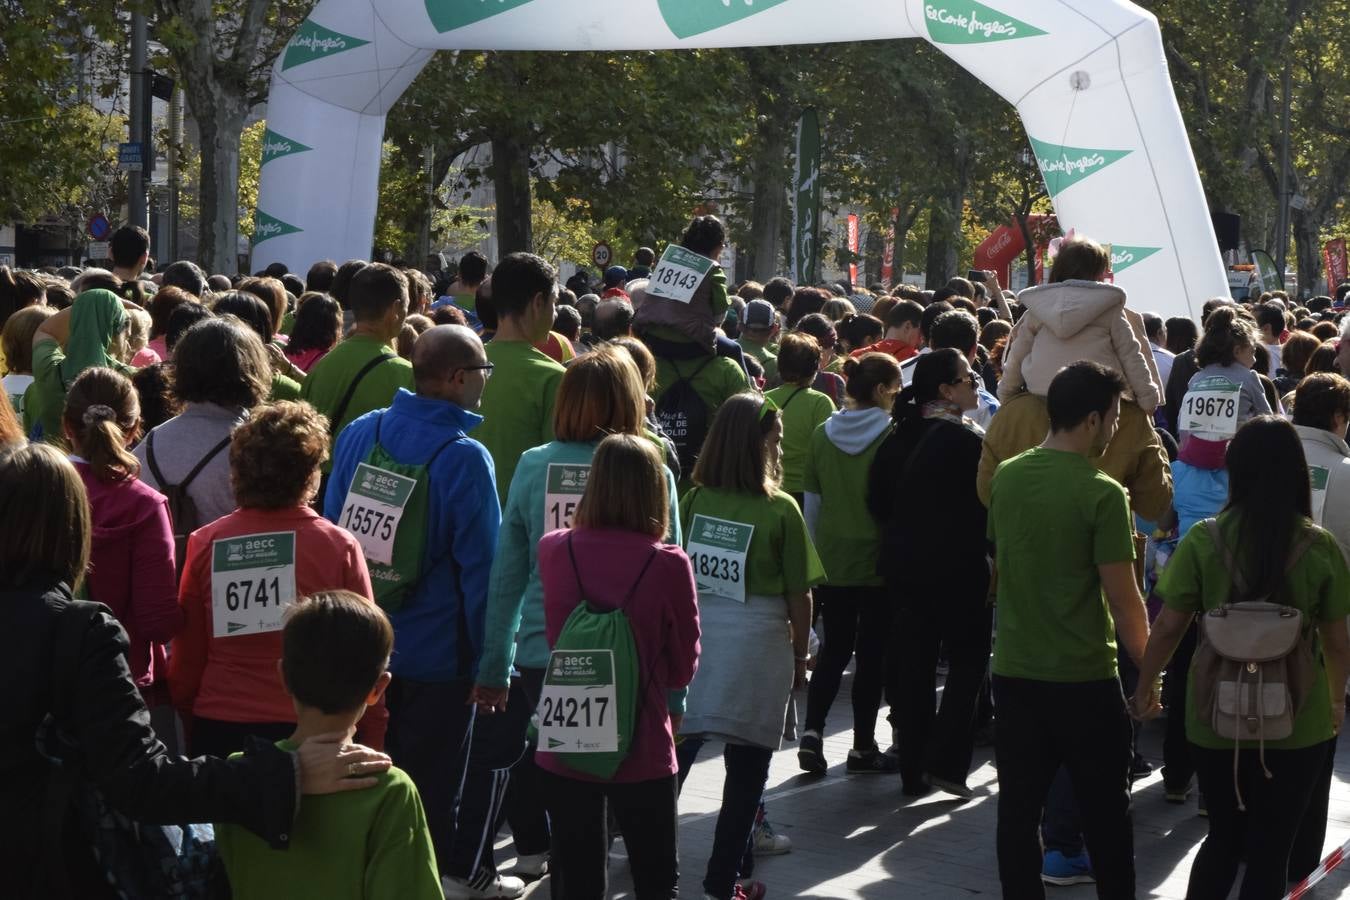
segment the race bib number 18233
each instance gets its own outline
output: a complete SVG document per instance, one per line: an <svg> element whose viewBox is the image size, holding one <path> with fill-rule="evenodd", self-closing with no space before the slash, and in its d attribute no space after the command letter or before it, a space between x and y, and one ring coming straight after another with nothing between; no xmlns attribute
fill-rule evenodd
<svg viewBox="0 0 1350 900"><path fill-rule="evenodd" d="M718 597L742 603L746 603L747 587L747 556L754 529L753 525L696 514L693 518L686 548L693 570L700 597Z"/></svg>

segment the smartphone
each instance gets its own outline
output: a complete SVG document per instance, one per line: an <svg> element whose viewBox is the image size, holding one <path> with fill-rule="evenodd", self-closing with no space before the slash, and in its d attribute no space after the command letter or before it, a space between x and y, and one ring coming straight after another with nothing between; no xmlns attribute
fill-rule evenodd
<svg viewBox="0 0 1350 900"><path fill-rule="evenodd" d="M973 283L983 283L985 279L984 271L973 269L968 271L966 278Z"/></svg>

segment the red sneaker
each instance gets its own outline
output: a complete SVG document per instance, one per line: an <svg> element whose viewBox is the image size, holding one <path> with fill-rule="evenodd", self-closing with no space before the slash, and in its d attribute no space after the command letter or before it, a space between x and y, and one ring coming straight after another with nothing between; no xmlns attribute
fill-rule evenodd
<svg viewBox="0 0 1350 900"><path fill-rule="evenodd" d="M743 883L738 883L735 887L732 900L763 900L767 894L767 888L762 882L754 881L748 881Z"/></svg>

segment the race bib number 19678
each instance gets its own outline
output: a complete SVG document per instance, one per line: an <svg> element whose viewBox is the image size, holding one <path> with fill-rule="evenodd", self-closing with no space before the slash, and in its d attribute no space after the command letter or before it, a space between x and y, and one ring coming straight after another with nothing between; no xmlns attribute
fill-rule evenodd
<svg viewBox="0 0 1350 900"><path fill-rule="evenodd" d="M295 532L246 535L214 541L212 549L212 601L213 635L218 638L280 631L285 609L293 603L296 595L295 572Z"/></svg>
<svg viewBox="0 0 1350 900"><path fill-rule="evenodd" d="M1210 440L1229 440L1236 434L1238 411L1241 396L1239 385L1221 376L1211 376L1199 380L1186 394L1182 403L1179 426L1183 430Z"/></svg>

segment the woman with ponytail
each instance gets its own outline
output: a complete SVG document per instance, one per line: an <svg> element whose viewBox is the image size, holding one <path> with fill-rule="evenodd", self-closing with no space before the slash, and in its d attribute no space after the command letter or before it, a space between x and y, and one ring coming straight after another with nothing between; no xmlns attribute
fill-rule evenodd
<svg viewBox="0 0 1350 900"><path fill-rule="evenodd" d="M127 631L130 643L127 655L131 673L148 707L167 704L165 645L177 634L184 618L177 601L173 536L166 498L137 477L141 466L127 448L138 439L140 412L136 389L124 375L103 366L85 369L70 386L62 419L63 432L70 449L70 457L86 486L92 515L90 568L84 591L86 598L106 605Z"/></svg>
<svg viewBox="0 0 1350 900"><path fill-rule="evenodd" d="M880 566L888 597L897 610L888 685L894 709L903 790L915 796L935 787L961 797L971 796L966 780L971 764L978 699L987 668L991 639L985 508L977 496L975 482L983 445L982 431L965 415L978 407L977 377L962 352L943 348L919 357L911 383L899 396L892 412L896 430L880 445L869 473L867 505L881 532ZM940 706L935 718L935 674L940 646L946 646L949 668Z"/></svg>

